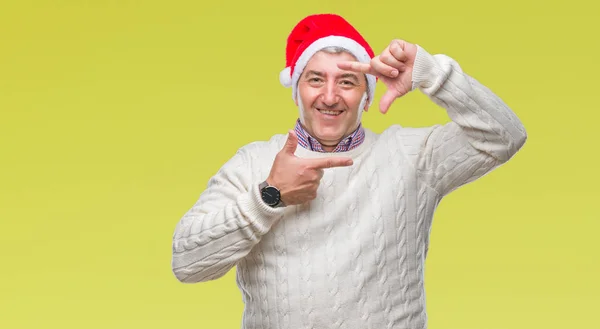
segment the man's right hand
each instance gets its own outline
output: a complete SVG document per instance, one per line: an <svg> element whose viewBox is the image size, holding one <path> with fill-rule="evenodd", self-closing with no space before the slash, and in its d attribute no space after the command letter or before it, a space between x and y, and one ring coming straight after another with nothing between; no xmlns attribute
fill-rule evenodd
<svg viewBox="0 0 600 329"><path fill-rule="evenodd" d="M312 200L316 198L319 185L324 173L323 169L337 167L351 166L353 162L351 158L343 157L333 157L314 159L305 159L296 157L294 153L297 147L298 140L294 131L290 130L287 141L282 149L275 158L274 162L267 180L268 184L277 188L280 192L282 202L286 205L298 205Z"/></svg>

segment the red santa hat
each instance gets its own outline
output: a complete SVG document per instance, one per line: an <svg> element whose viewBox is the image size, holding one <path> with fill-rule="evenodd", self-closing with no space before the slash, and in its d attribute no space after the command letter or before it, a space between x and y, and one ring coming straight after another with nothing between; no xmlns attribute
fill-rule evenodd
<svg viewBox="0 0 600 329"><path fill-rule="evenodd" d="M333 46L343 48L356 57L359 62L365 63L369 63L374 56L372 48L355 28L341 16L333 14L318 14L308 16L301 20L294 28L291 32L287 40L286 53L286 66L280 73L280 81L283 86L292 88L293 94L292 96L295 100L297 96L297 82L309 60L316 53L324 48ZM375 86L377 80L375 76L367 74L368 92L369 105L373 101Z"/></svg>

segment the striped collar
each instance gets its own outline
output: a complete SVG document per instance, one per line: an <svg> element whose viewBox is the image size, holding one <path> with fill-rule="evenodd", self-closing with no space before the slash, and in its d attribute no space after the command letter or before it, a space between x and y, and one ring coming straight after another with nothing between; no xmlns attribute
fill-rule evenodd
<svg viewBox="0 0 600 329"><path fill-rule="evenodd" d="M307 149L312 151L325 153L326 151L322 147L322 146L314 137L310 136L306 130L302 126L299 119L296 121L295 131L298 138L298 144L303 147ZM365 137L365 133L361 123L360 123L357 129L351 134L347 137L342 140L332 152L345 152L353 149L357 147L364 141Z"/></svg>

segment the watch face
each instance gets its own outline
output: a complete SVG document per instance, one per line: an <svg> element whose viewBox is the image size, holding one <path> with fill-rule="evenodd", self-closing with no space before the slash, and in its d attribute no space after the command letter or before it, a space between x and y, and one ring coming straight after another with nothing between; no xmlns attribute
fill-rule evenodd
<svg viewBox="0 0 600 329"><path fill-rule="evenodd" d="M279 191L275 188L270 186L264 188L261 192L261 196L264 202L271 206L277 205L279 203L280 199L280 195Z"/></svg>

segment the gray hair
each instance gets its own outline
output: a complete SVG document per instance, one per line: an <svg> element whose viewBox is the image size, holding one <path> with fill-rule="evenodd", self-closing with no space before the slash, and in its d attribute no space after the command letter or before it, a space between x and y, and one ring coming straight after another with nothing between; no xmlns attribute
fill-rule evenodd
<svg viewBox="0 0 600 329"><path fill-rule="evenodd" d="M319 50L327 53L334 54L347 53L355 57L351 52L346 49L342 47L336 46L329 46Z"/></svg>

